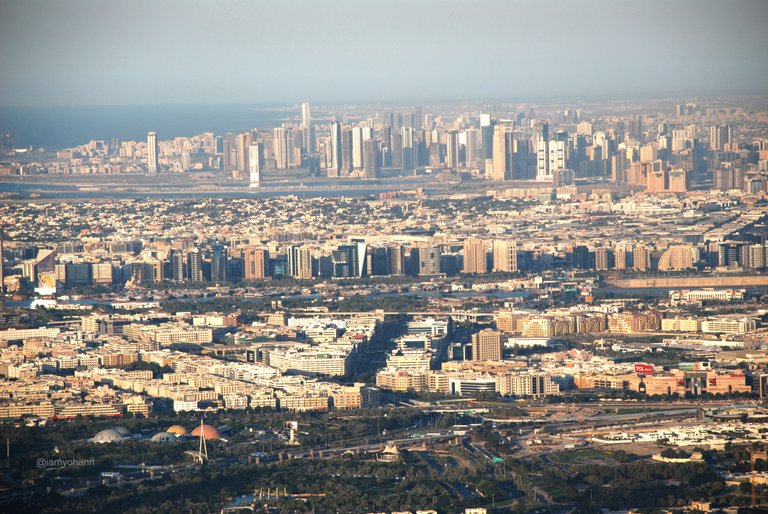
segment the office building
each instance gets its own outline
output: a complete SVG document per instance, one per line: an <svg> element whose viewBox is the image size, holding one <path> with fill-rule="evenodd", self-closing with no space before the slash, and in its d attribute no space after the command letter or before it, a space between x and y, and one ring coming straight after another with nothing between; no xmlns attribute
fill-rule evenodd
<svg viewBox="0 0 768 514"><path fill-rule="evenodd" d="M342 145L341 124L337 122L333 122L331 125L331 136L330 140L331 150L331 156L329 168L334 171L332 175L338 176L343 164L342 149Z"/></svg>
<svg viewBox="0 0 768 514"><path fill-rule="evenodd" d="M289 153L289 147L294 146L289 143L289 130L284 127L277 127L273 129L273 153L275 161L275 167L279 170L286 170L289 166L289 162L292 162L292 157Z"/></svg>
<svg viewBox="0 0 768 514"><path fill-rule="evenodd" d="M185 269L185 265L183 252L180 250L172 250L170 256L171 273L171 277L173 281L178 283L184 281L186 276Z"/></svg>
<svg viewBox="0 0 768 514"><path fill-rule="evenodd" d="M364 176L367 178L380 178L381 174L379 158L379 154L377 141L370 139L363 140L363 166Z"/></svg>
<svg viewBox="0 0 768 514"><path fill-rule="evenodd" d="M515 241L497 240L493 240L493 262L492 267L493 271L512 272L518 271L517 246Z"/></svg>
<svg viewBox="0 0 768 514"><path fill-rule="evenodd" d="M463 245L464 259L464 263L462 271L465 273L487 273L485 241L477 239L466 239Z"/></svg>
<svg viewBox="0 0 768 514"><path fill-rule="evenodd" d="M198 249L187 253L187 278L193 282L203 282L204 278L203 274L202 257Z"/></svg>
<svg viewBox="0 0 768 514"><path fill-rule="evenodd" d="M476 129L468 129L464 132L465 144L465 165L469 168L479 168L483 161L480 135L480 130Z"/></svg>
<svg viewBox="0 0 768 514"><path fill-rule="evenodd" d="M314 128L311 123L310 105L307 101L301 104L301 143L306 155L310 155L314 153L315 149L315 145Z"/></svg>
<svg viewBox="0 0 768 514"><path fill-rule="evenodd" d="M422 244L411 250L411 259L416 258L417 265L416 269L419 276L426 276L439 275L441 271L440 264L441 263L442 249L440 245Z"/></svg>
<svg viewBox="0 0 768 514"><path fill-rule="evenodd" d="M445 164L447 168L456 169L459 167L459 136L457 131L453 130L448 132L445 134L446 154Z"/></svg>
<svg viewBox="0 0 768 514"><path fill-rule="evenodd" d="M234 178L239 179L244 179L248 178L250 169L249 160L250 145L251 143L252 137L250 132L245 132L237 135L235 139L236 145L236 173L234 174Z"/></svg>
<svg viewBox="0 0 768 514"><path fill-rule="evenodd" d="M552 172L550 168L550 161L549 157L550 153L549 146L549 128L548 123L544 123L540 128L538 133L536 149L537 161L537 167L536 180L545 182L552 180Z"/></svg>
<svg viewBox="0 0 768 514"><path fill-rule="evenodd" d="M287 267L286 274L292 277L300 279L312 279L312 255L310 249L308 248L295 245L287 246L286 254L287 258Z"/></svg>
<svg viewBox="0 0 768 514"><path fill-rule="evenodd" d="M402 141L402 167L403 171L414 171L418 162L418 157L415 145L413 128L409 127L404 127L401 129Z"/></svg>
<svg viewBox="0 0 768 514"><path fill-rule="evenodd" d="M311 118L310 105L307 101L301 104L301 124L302 128L309 128L311 125Z"/></svg>
<svg viewBox="0 0 768 514"><path fill-rule="evenodd" d="M727 149L732 142L732 129L730 125L715 125L710 128L710 149L714 151L723 151Z"/></svg>
<svg viewBox="0 0 768 514"><path fill-rule="evenodd" d="M367 247L365 243L352 244L342 245L332 252L331 259L333 276L338 278L361 277L366 276L366 261Z"/></svg>
<svg viewBox="0 0 768 514"><path fill-rule="evenodd" d="M358 170L362 168L363 164L363 131L362 127L353 127L351 132L352 140L351 139L352 147L352 169Z"/></svg>
<svg viewBox="0 0 768 514"><path fill-rule="evenodd" d="M489 329L485 329L472 335L472 352L473 360L480 361L501 361L503 354L501 337L501 333L495 330Z"/></svg>
<svg viewBox="0 0 768 514"><path fill-rule="evenodd" d="M158 150L157 133L153 131L148 133L147 144L147 153L148 173L153 174L158 172Z"/></svg>
<svg viewBox="0 0 768 514"><path fill-rule="evenodd" d="M261 180L261 170L263 163L263 156L261 143L251 143L248 149L249 183L251 187L258 187Z"/></svg>
<svg viewBox="0 0 768 514"><path fill-rule="evenodd" d="M405 274L405 254L402 245L391 245L387 247L388 268L389 274L399 276Z"/></svg>
<svg viewBox="0 0 768 514"><path fill-rule="evenodd" d="M269 255L268 250L251 247L247 247L243 250L244 270L244 280L249 281L264 279L267 275Z"/></svg>
<svg viewBox="0 0 768 514"><path fill-rule="evenodd" d="M609 270L610 253L608 249L604 248L596 248L595 251L595 269L599 271Z"/></svg>
<svg viewBox="0 0 768 514"><path fill-rule="evenodd" d="M216 283L224 283L228 280L227 269L227 263L228 257L227 252L227 248L221 244L217 244L212 248L211 265L211 282Z"/></svg>
<svg viewBox="0 0 768 514"><path fill-rule="evenodd" d="M498 181L503 181L512 179L512 168L513 148L514 142L512 138L513 134L507 125L497 125L493 127L492 150L492 166L490 170L486 170L487 178Z"/></svg>

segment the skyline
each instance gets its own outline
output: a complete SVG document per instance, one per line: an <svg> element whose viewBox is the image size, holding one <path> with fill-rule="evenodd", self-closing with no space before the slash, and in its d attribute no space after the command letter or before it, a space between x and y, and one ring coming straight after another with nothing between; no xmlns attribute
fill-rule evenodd
<svg viewBox="0 0 768 514"><path fill-rule="evenodd" d="M0 69L7 70L0 78L0 107L46 106L244 103L275 104L308 101L319 103L442 101L464 99L530 99L763 94L768 80L768 63L761 50L768 46L768 35L762 30L768 9L764 2L643 2L547 2L542 4L483 1L462 12L460 2L336 2L332 3L294 2L288 4L232 1L214 5L197 2L103 4L87 0L64 3L41 1L19 2L0 1L0 44L12 50L0 56Z"/></svg>

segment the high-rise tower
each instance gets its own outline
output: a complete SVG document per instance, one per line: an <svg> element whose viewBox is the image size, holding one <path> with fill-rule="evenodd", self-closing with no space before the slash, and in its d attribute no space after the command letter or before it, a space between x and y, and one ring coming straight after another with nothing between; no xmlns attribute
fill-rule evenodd
<svg viewBox="0 0 768 514"><path fill-rule="evenodd" d="M147 144L148 169L148 173L157 173L158 169L158 152L157 133L153 131L148 133Z"/></svg>
<svg viewBox="0 0 768 514"><path fill-rule="evenodd" d="M258 187L260 183L262 162L263 162L263 155L261 145L260 143L252 143L248 148L249 179L250 187Z"/></svg>

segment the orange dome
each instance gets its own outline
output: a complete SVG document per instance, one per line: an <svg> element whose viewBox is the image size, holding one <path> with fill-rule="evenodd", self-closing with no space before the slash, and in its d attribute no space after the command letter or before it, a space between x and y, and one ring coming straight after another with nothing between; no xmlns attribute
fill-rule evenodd
<svg viewBox="0 0 768 514"><path fill-rule="evenodd" d="M208 425L197 426L190 435L199 437L202 432L204 439L209 440L218 439L221 437L219 431L215 427Z"/></svg>
<svg viewBox="0 0 768 514"><path fill-rule="evenodd" d="M185 435L188 433L186 429L183 426L179 425L174 425L170 427L165 431L167 432L178 436Z"/></svg>

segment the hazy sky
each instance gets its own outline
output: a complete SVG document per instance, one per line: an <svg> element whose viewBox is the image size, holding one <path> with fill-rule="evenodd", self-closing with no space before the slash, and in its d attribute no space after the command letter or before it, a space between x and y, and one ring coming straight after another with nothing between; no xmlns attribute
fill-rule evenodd
<svg viewBox="0 0 768 514"><path fill-rule="evenodd" d="M0 106L37 105L91 105L177 103L390 101L464 99L519 99L563 96L693 95L768 91L768 0L515 1L511 0L277 0L271 1L201 0L0 0Z"/></svg>

